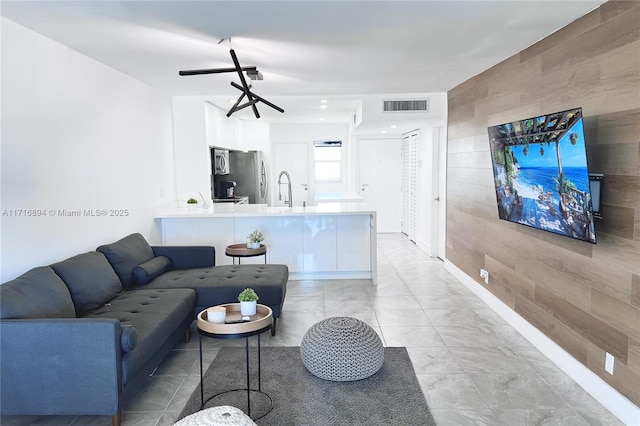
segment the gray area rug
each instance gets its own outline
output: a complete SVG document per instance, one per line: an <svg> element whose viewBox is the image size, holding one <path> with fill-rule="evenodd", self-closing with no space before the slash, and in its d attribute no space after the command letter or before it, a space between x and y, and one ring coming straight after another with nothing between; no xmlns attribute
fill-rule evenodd
<svg viewBox="0 0 640 426"><path fill-rule="evenodd" d="M320 379L308 372L302 363L299 347L263 347L261 353L262 378L261 388L271 399L258 392L251 392L251 416L259 426L356 425L435 425L407 352L405 347L385 348L384 364L378 372L367 379L351 382L336 382ZM204 395L206 401L208 397L231 389L246 388L245 348L222 348L204 376ZM205 403L205 408L223 405L235 406L247 412L247 395L245 390L224 393ZM185 417L200 410L200 386L198 385L178 419ZM251 389L257 389L257 349L251 346ZM274 408L265 416L272 402Z"/></svg>

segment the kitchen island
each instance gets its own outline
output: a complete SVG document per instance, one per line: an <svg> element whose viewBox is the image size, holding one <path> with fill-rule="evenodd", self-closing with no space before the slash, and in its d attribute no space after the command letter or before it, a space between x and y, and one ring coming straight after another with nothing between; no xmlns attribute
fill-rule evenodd
<svg viewBox="0 0 640 426"><path fill-rule="evenodd" d="M377 282L377 267L376 212L365 203L324 203L311 207L268 206L261 204L214 204L206 208L189 209L174 207L157 208L154 216L160 227L164 245L212 245L216 247L216 265L232 264L232 258L225 256L225 249L228 245L246 242L248 235L255 230L261 231L265 238L264 243L267 247L267 263L286 264L289 268L291 279L346 279L367 278ZM261 260L243 258L243 263L261 263Z"/></svg>

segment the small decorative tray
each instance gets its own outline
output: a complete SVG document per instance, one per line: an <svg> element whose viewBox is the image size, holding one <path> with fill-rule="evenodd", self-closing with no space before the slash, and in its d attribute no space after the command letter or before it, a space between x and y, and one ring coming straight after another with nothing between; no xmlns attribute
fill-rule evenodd
<svg viewBox="0 0 640 426"><path fill-rule="evenodd" d="M263 244L260 245L260 247L255 249L249 248L244 244L234 244L226 247L225 254L228 256L254 256L266 253L266 246Z"/></svg>
<svg viewBox="0 0 640 426"><path fill-rule="evenodd" d="M246 333L258 330L271 325L273 321L272 309L267 306L258 304L255 315L249 317L250 321L237 323L212 323L207 320L207 309L201 311L197 316L197 324L198 328L206 332L216 334L233 334ZM218 305L226 308L226 315L225 322L229 322L238 321L242 319L240 312L240 303L233 303L229 304Z"/></svg>

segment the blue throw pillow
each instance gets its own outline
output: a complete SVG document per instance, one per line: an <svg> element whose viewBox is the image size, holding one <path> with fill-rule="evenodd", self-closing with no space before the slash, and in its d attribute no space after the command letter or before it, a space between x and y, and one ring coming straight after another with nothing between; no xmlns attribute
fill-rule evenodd
<svg viewBox="0 0 640 426"><path fill-rule="evenodd" d="M102 306L117 296L122 290L122 286L118 277L103 254L98 252L87 252L51 265L57 275L64 281L70 292L78 317L83 316L95 309Z"/></svg>
<svg viewBox="0 0 640 426"><path fill-rule="evenodd" d="M142 284L146 284L154 280L155 278L172 269L173 265L170 259L165 256L158 256L141 264L134 268L133 273L133 279L134 283L142 285Z"/></svg>
<svg viewBox="0 0 640 426"><path fill-rule="evenodd" d="M133 284L133 271L135 267L154 258L154 254L151 247L141 234L135 233L110 244L100 246L96 250L104 254L117 274L124 288L127 288Z"/></svg>

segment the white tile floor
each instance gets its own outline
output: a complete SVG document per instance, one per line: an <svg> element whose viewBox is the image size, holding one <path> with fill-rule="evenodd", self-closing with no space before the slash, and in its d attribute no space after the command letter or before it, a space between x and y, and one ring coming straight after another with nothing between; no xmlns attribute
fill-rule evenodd
<svg viewBox="0 0 640 426"><path fill-rule="evenodd" d="M340 280L290 281L282 316L278 321L277 336L262 335L262 344L269 346L299 346L305 331L316 322L331 316L352 316L367 322L378 332L386 346L406 346L437 425L621 425L618 420L562 372L444 269L441 260L430 258L400 234L379 234L378 239L379 285L374 287L369 280ZM195 330L191 342L178 345L165 359L134 401L128 405L123 413L123 425L172 425L199 381L198 340ZM37 417L29 416L3 416L0 423L7 426L24 425L111 425L110 417L80 416ZM241 346L244 341L204 339L205 369L222 346Z"/></svg>

